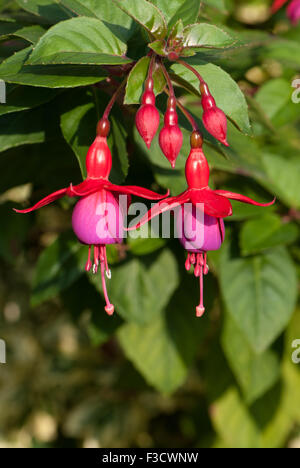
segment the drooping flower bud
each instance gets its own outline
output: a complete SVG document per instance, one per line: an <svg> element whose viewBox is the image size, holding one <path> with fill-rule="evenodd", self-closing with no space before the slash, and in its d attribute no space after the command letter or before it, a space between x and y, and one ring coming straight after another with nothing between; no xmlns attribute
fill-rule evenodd
<svg viewBox="0 0 300 468"><path fill-rule="evenodd" d="M171 164L172 168L175 169L176 160L180 152L182 146L183 140L183 136L181 131L178 125L178 116L176 112L176 99L172 97L168 101L168 108L165 115L164 120L164 126L161 131L159 137L159 143L162 151L165 156Z"/></svg>
<svg viewBox="0 0 300 468"><path fill-rule="evenodd" d="M221 109L216 106L216 102L211 94L207 85L202 83L200 86L200 90L202 95L201 103L203 108L203 123L207 131L219 141L225 145L225 146L229 146L227 140L227 119L225 113Z"/></svg>
<svg viewBox="0 0 300 468"><path fill-rule="evenodd" d="M160 118L159 113L155 105L155 95L153 91L153 78L147 80L146 88L144 93L142 97L142 104L137 112L136 117L136 126L139 133L145 142L149 150L153 139L158 129L159 125Z"/></svg>
<svg viewBox="0 0 300 468"><path fill-rule="evenodd" d="M292 0L287 9L287 14L290 20L293 25L297 25L300 19L300 0Z"/></svg>

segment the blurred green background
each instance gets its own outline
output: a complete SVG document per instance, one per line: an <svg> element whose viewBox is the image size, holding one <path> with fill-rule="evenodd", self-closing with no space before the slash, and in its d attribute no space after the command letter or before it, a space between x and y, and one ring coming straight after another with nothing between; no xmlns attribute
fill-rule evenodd
<svg viewBox="0 0 300 468"><path fill-rule="evenodd" d="M0 336L7 344L7 364L0 364L0 447L295 447L300 448L300 364L292 363L293 341L300 338L300 318L297 306L299 289L300 153L300 104L292 102L292 82L300 76L300 25L292 28L283 9L272 18L267 0L246 1L207 0L203 2L199 20L217 24L237 36L237 45L231 50L198 54L190 60L195 64L206 61L221 67L232 76L247 97L253 135L241 134L233 124L229 125L229 149L221 148L206 135L205 152L213 168L211 186L231 189L260 200L277 199L276 206L266 209L234 204L234 216L226 221L227 239L220 252L209 255L210 274L205 278L206 316L202 319L194 318L198 296L198 282L184 270L185 253L176 240L131 240L121 247L108 249L113 278L109 286L109 292L117 313L111 318L105 316L99 278L84 273L87 250L77 242L71 230L72 199L65 199L27 216L14 215L12 207L26 207L52 191L81 181L80 163L93 140L97 118L108 101L109 85L82 85L73 89L41 87L41 71L21 75L7 59L36 41L50 25L72 16L66 2L0 0L0 78L7 82L7 105L0 104ZM157 140L149 153L134 130L134 107L117 107L112 115L113 129L110 142L114 159L113 181L180 193L186 187L183 171L189 143L188 125L182 117L184 144L176 171L172 172L159 150ZM148 51L142 33L129 22L123 25L127 32L128 57L138 58ZM200 118L199 98L177 86L176 93L195 116ZM73 70L65 66L52 80L66 80ZM155 4L167 13L168 2L156 0ZM157 103L163 111L166 99L160 96ZM103 1L103 8L112 7L110 2Z"/></svg>

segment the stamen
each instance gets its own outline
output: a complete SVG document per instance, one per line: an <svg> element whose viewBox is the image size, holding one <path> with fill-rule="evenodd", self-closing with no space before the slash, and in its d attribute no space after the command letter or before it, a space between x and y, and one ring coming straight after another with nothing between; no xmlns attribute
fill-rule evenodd
<svg viewBox="0 0 300 468"><path fill-rule="evenodd" d="M94 264L98 266L99 264L99 247L96 245L94 245Z"/></svg>
<svg viewBox="0 0 300 468"><path fill-rule="evenodd" d="M199 277L201 273L201 269L203 265L202 264L202 254L197 253L196 260L196 266L194 270L194 273L195 277Z"/></svg>
<svg viewBox="0 0 300 468"><path fill-rule="evenodd" d="M85 269L88 273L90 271L92 267L91 256L91 244L89 247L88 258L85 268Z"/></svg>
<svg viewBox="0 0 300 468"><path fill-rule="evenodd" d="M191 260L191 264L194 265L195 265L196 261L196 256L193 252L193 255L192 253L190 258Z"/></svg>
<svg viewBox="0 0 300 468"><path fill-rule="evenodd" d="M105 310L108 315L113 315L114 311L114 305L110 303L110 302L107 291L105 279L105 271L106 267L105 263L106 251L106 247L104 246L100 246L100 260L101 272L102 286L105 299L106 303Z"/></svg>
<svg viewBox="0 0 300 468"><path fill-rule="evenodd" d="M199 277L200 277L199 281L200 285L200 301L199 306L196 307L196 315L197 317L201 317L204 315L205 311L205 309L203 303L203 265L201 265L200 268L200 273ZM203 262L203 256L201 253L200 258Z"/></svg>
<svg viewBox="0 0 300 468"><path fill-rule="evenodd" d="M207 253L205 253L204 256L204 267L203 271L204 275L207 275L209 272L209 267L207 263Z"/></svg>
<svg viewBox="0 0 300 468"><path fill-rule="evenodd" d="M185 269L188 271L190 271L191 265L190 257L190 253L188 253L187 258L185 264Z"/></svg>
<svg viewBox="0 0 300 468"><path fill-rule="evenodd" d="M107 255L106 249L107 248L103 247L104 259L105 263L106 277L110 280L112 276L111 270L110 270L108 266Z"/></svg>

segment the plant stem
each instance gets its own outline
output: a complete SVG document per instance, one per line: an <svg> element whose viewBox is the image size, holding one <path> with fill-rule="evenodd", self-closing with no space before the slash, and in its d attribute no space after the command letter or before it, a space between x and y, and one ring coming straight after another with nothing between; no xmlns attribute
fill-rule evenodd
<svg viewBox="0 0 300 468"><path fill-rule="evenodd" d="M150 80L152 80L153 76L153 70L156 58L155 54L152 54L151 57L150 63L148 71L147 82Z"/></svg>
<svg viewBox="0 0 300 468"><path fill-rule="evenodd" d="M180 102L177 98L176 100L177 104L178 107L184 115L191 125L193 129L193 131L199 131L199 127L196 122L192 115L190 114ZM167 95L170 96L170 94L166 88L165 90L164 90Z"/></svg>
<svg viewBox="0 0 300 468"><path fill-rule="evenodd" d="M200 74L198 73L196 69L184 61L180 59L178 59L177 62L178 63L182 65L188 69L193 72L200 82L202 84L206 84L204 80Z"/></svg>
<svg viewBox="0 0 300 468"><path fill-rule="evenodd" d="M169 96L171 97L175 97L175 94L173 85L170 77L167 71L165 66L161 60L161 68L162 70L168 85L169 91Z"/></svg>
<svg viewBox="0 0 300 468"><path fill-rule="evenodd" d="M126 76L126 77L122 82L118 88L113 95L108 104L103 114L103 115L102 119L107 120L114 104L116 101L116 100L123 89L127 82L128 76Z"/></svg>

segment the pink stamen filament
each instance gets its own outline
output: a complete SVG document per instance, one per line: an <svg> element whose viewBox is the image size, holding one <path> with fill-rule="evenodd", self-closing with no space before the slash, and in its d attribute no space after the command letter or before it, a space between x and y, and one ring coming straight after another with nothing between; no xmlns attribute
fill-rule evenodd
<svg viewBox="0 0 300 468"><path fill-rule="evenodd" d="M88 258L85 268L85 269L88 273L90 271L92 267L91 256L91 247L92 247L90 244L88 254Z"/></svg>
<svg viewBox="0 0 300 468"><path fill-rule="evenodd" d="M106 248L104 247L103 249L104 253L104 257L105 265L106 275L108 279L111 279L111 270L109 268L108 264Z"/></svg>
<svg viewBox="0 0 300 468"><path fill-rule="evenodd" d="M109 299L107 291L105 278L106 262L106 247L104 246L100 246L100 257L101 275L103 292L106 303L105 310L106 311L108 315L113 315L114 311L114 307L111 303Z"/></svg>
<svg viewBox="0 0 300 468"><path fill-rule="evenodd" d="M99 249L97 245L94 245L94 258L93 273L96 274L98 270L99 260Z"/></svg>
<svg viewBox="0 0 300 468"><path fill-rule="evenodd" d="M204 270L206 267L206 255L205 253L203 257L203 253L198 253L197 256L197 272L198 274L196 275L196 268L195 271L195 275L199 276L200 294L200 300L199 304L196 308L196 315L197 317L201 317L204 315L205 311L204 303L203 284L203 276Z"/></svg>

